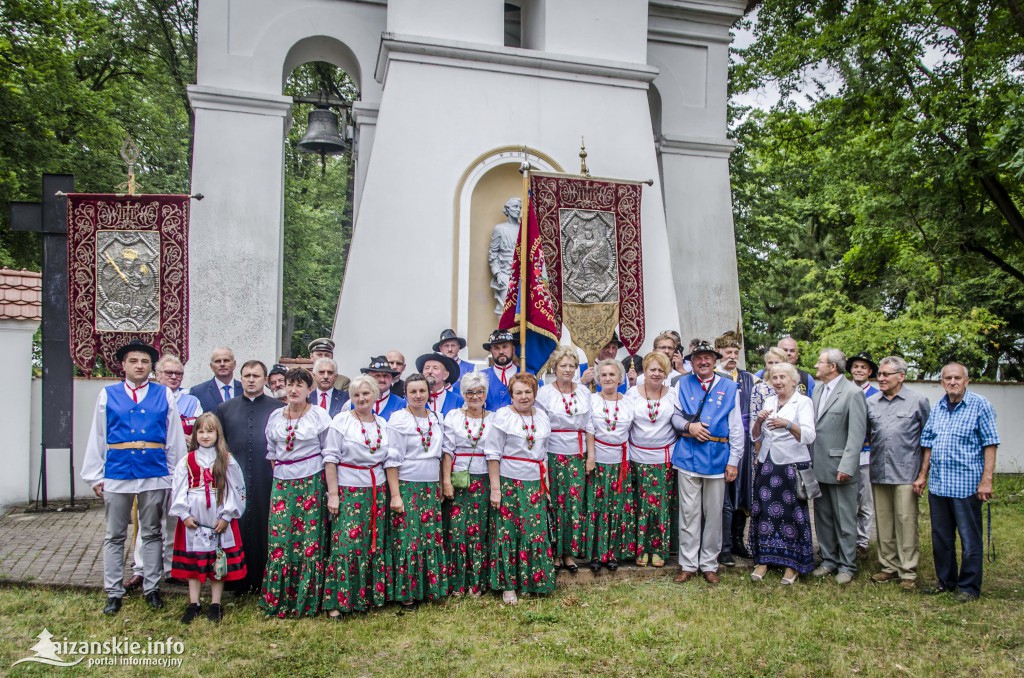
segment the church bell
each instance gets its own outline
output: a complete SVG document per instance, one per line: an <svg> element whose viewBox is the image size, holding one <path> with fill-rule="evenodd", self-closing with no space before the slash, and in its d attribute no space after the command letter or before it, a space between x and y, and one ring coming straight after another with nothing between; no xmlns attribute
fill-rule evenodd
<svg viewBox="0 0 1024 678"><path fill-rule="evenodd" d="M324 108L316 108L309 113L307 131L298 144L300 150L310 153L318 153L322 155L339 155L346 151L345 139L339 134L339 118L332 110Z"/></svg>

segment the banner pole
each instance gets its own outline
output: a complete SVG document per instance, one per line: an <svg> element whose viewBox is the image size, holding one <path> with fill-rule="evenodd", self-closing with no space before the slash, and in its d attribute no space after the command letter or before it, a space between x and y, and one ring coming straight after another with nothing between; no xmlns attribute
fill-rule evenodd
<svg viewBox="0 0 1024 678"><path fill-rule="evenodd" d="M520 276L518 293L519 297L518 302L520 313L519 331L520 335L520 371L526 372L527 299L526 295L527 273L527 236L529 213L529 205L530 163L525 159L520 169L523 176L522 201L522 209L520 217Z"/></svg>

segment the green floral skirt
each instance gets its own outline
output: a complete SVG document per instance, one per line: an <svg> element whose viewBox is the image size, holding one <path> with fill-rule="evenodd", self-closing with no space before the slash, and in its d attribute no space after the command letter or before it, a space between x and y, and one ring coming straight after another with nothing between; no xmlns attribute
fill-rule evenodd
<svg viewBox="0 0 1024 678"><path fill-rule="evenodd" d="M587 544L589 550L585 557L602 562L612 560L631 559L635 557L636 545L634 538L636 514L634 495L631 485L630 473L626 473L621 486L619 480L620 464L607 464L597 463L587 486L586 503L588 514Z"/></svg>
<svg viewBox="0 0 1024 678"><path fill-rule="evenodd" d="M312 616L318 612L321 602L325 560L323 542L326 507L323 471L309 477L292 480L273 479L268 531L268 560L264 576L259 605L267 614L282 618Z"/></svg>
<svg viewBox="0 0 1024 678"><path fill-rule="evenodd" d="M498 591L513 590L525 593L550 593L555 589L556 579L553 550L548 540L548 518L545 498L541 490L540 481L523 481L502 477L501 482L501 503L499 508L491 511L490 552L490 588Z"/></svg>
<svg viewBox="0 0 1024 678"><path fill-rule="evenodd" d="M337 610L341 612L364 611L371 607L385 604L387 579L383 547L386 510L386 489L383 484L376 487L376 494L371 487L339 487L339 515L331 521L330 554L325 571L323 611ZM376 551L374 547L373 519L376 515Z"/></svg>
<svg viewBox="0 0 1024 678"><path fill-rule="evenodd" d="M489 477L484 475L470 475L470 484L468 488L455 488L453 499L445 504L447 515L445 544L447 556L449 593L480 593L487 589L489 580L488 569L488 536L490 507L489 498Z"/></svg>
<svg viewBox="0 0 1024 678"><path fill-rule="evenodd" d="M587 514L585 505L586 495L586 460L576 455L551 455L548 459L550 474L550 490L552 506L551 516L554 522L553 531L555 536L554 551L556 556L567 555L580 558L587 557Z"/></svg>
<svg viewBox="0 0 1024 678"><path fill-rule="evenodd" d="M426 483L399 481L399 487L405 510L401 515L388 510L385 555L388 600L398 602L433 600L443 598L447 593L446 571L447 567L444 543L443 516L437 481Z"/></svg>
<svg viewBox="0 0 1024 678"><path fill-rule="evenodd" d="M631 463L636 509L636 535L629 540L636 543L636 556L656 554L667 561L673 542L672 519L677 510L675 471L668 464L648 464Z"/></svg>

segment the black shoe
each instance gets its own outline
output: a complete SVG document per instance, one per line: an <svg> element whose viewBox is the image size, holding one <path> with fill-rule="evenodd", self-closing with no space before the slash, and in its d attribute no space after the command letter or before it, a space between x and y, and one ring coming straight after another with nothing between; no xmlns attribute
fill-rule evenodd
<svg viewBox="0 0 1024 678"><path fill-rule="evenodd" d="M614 572L618 569L619 566L616 559L610 558L605 565L609 571Z"/></svg>
<svg viewBox="0 0 1024 678"><path fill-rule="evenodd" d="M727 567L736 567L736 562L731 552L722 551L718 558L718 562L723 565Z"/></svg>
<svg viewBox="0 0 1024 678"><path fill-rule="evenodd" d="M145 595L145 600L152 610L162 610L165 606L164 602L160 594L159 590L155 590Z"/></svg>
<svg viewBox="0 0 1024 678"><path fill-rule="evenodd" d="M572 575L576 575L579 570L579 566L575 562L569 563L564 563L563 561L564 568L569 571Z"/></svg>
<svg viewBox="0 0 1024 678"><path fill-rule="evenodd" d="M927 595L934 595L943 594L951 591L941 584L936 584L936 585L927 587L921 590L921 593Z"/></svg>
<svg viewBox="0 0 1024 678"><path fill-rule="evenodd" d="M736 556L747 559L752 559L752 555L746 547L742 545L738 545L734 538L734 543L732 548L732 552L734 556Z"/></svg>
<svg viewBox="0 0 1024 678"><path fill-rule="evenodd" d="M199 617L202 612L201 604L190 604L186 606L185 611L181 619L182 624L191 624L193 620Z"/></svg>
<svg viewBox="0 0 1024 678"><path fill-rule="evenodd" d="M956 594L955 598L956 602L961 603L968 603L973 602L978 600L978 596L965 591L961 591Z"/></svg>
<svg viewBox="0 0 1024 678"><path fill-rule="evenodd" d="M223 610L221 604L211 604L207 614L207 618L214 623L220 623L223 617Z"/></svg>
<svg viewBox="0 0 1024 678"><path fill-rule="evenodd" d="M599 573L601 568L601 564L599 560L594 559L589 562L589 568L595 576Z"/></svg>
<svg viewBox="0 0 1024 678"><path fill-rule="evenodd" d="M107 602L103 610L103 614L108 615L115 615L120 611L122 604L122 598L113 596L108 598Z"/></svg>
<svg viewBox="0 0 1024 678"><path fill-rule="evenodd" d="M399 606L402 614L412 613L418 610L420 605L420 601L413 601L409 603L403 603Z"/></svg>

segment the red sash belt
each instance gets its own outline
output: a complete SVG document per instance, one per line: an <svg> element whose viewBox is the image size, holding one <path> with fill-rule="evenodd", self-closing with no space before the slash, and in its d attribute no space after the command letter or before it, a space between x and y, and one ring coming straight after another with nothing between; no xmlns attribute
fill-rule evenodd
<svg viewBox="0 0 1024 678"><path fill-rule="evenodd" d="M338 461L337 465L346 468L360 470L369 470L371 482L371 502L372 506L370 519L371 539L371 554L377 551L377 503L378 487L374 470L379 464L372 466L362 466L345 463Z"/></svg>
<svg viewBox="0 0 1024 678"><path fill-rule="evenodd" d="M637 444L632 441L629 443L638 449L648 451L658 451L660 450L664 452L666 466L671 465L671 452L672 444L667 444L663 446L655 447L648 447Z"/></svg>
<svg viewBox="0 0 1024 678"><path fill-rule="evenodd" d="M595 437L595 442L599 443L610 448L621 447L622 453L618 479L619 487L618 492L622 492L625 484L625 480L628 472L628 442L625 442L618 444L609 443L601 440Z"/></svg>
<svg viewBox="0 0 1024 678"><path fill-rule="evenodd" d="M576 429L552 429L551 433L574 433L577 435L578 443L579 457L584 459L585 455L584 436L585 431Z"/></svg>
<svg viewBox="0 0 1024 678"><path fill-rule="evenodd" d="M302 458L291 460L275 460L275 465L290 465L295 464L311 459L321 456L319 452Z"/></svg>
<svg viewBox="0 0 1024 678"><path fill-rule="evenodd" d="M479 457L483 458L485 455L481 452L471 452L461 453L456 450L453 457L453 470L457 460L459 456L468 457ZM469 467L466 468L469 470ZM471 467L471 461L470 464Z"/></svg>
<svg viewBox="0 0 1024 678"><path fill-rule="evenodd" d="M512 460L538 464L540 468L540 482L542 493L547 494L548 492L548 488L546 480L547 472L547 468L544 461L522 457L510 456L506 456L502 458L508 460Z"/></svg>

